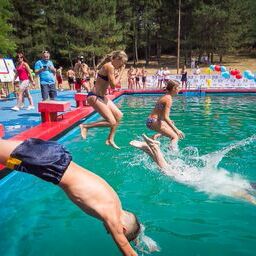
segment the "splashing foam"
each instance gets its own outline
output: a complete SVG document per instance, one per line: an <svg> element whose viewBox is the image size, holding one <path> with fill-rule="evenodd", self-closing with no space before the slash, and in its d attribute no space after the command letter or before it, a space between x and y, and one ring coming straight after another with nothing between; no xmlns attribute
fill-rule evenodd
<svg viewBox="0 0 256 256"><path fill-rule="evenodd" d="M160 252L161 250L161 249L157 243L152 239L148 236L145 235L145 226L141 224L141 231L137 239L136 240L136 246L135 244L136 249L140 251L142 254L142 256L145 252L145 254L149 254L153 252Z"/></svg>
<svg viewBox="0 0 256 256"><path fill-rule="evenodd" d="M246 192L247 193L253 193L253 189L249 181L240 175L229 172L223 168L219 168L218 165L225 156L231 151L238 148L244 147L256 141L256 134L250 137L220 150L203 156L199 156L198 149L193 147L186 148L179 152L179 154L173 155L163 146L163 153L169 165L161 171L177 182L182 183L195 188L199 191L204 192L212 196L221 195L234 197L243 197L239 194ZM145 158L143 158L143 164L148 167L148 165Z"/></svg>

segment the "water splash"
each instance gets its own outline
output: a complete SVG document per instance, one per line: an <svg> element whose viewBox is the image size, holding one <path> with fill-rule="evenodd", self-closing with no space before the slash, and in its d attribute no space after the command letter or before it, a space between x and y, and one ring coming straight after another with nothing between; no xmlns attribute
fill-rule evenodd
<svg viewBox="0 0 256 256"><path fill-rule="evenodd" d="M206 161L207 165L207 167L213 167L217 168L218 165L225 156L231 151L235 149L244 147L256 141L256 136L255 134L251 136L236 143L226 147L225 148L211 153L203 156L201 158Z"/></svg>
<svg viewBox="0 0 256 256"><path fill-rule="evenodd" d="M136 249L142 253L142 255L147 254L149 254L153 252L160 252L160 250L161 250L159 246L153 239L148 236L145 235L145 227L142 223L141 225L140 223L141 229L140 233L136 239L135 244Z"/></svg>
<svg viewBox="0 0 256 256"><path fill-rule="evenodd" d="M250 137L217 151L201 156L200 156L197 148L193 147L188 147L180 151L179 154L173 154L169 151L167 151L166 146L161 147L164 155L169 165L161 171L165 174L177 182L185 184L193 187L198 191L204 192L211 196L221 195L235 197L244 198L244 194L249 195L255 192L254 191L249 181L241 175L236 173L231 173L227 170L223 168L219 168L218 166L222 159L231 151L240 148L242 148L256 141L256 134ZM145 158L143 158L144 164L142 165L147 166L145 163Z"/></svg>

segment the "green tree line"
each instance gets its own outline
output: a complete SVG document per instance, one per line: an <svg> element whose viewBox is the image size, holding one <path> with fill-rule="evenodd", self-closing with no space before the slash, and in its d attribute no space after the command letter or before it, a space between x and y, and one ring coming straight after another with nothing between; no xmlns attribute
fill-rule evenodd
<svg viewBox="0 0 256 256"><path fill-rule="evenodd" d="M103 55L115 49L124 49L135 63L140 59L144 59L147 64L152 57L159 60L162 54L176 54L177 48L177 36L178 22L179 0L53 0L0 0L0 55L5 56L14 56L16 51L23 51L30 61L38 58L43 49L47 49L51 52L52 58L62 65L72 65L72 61L76 56L83 54L91 65L95 65ZM181 0L181 32L180 36L181 48L181 57L189 58L193 52L199 54L208 54L210 58L215 54L219 55L221 63L224 54L241 50L249 51L256 46L256 0Z"/></svg>

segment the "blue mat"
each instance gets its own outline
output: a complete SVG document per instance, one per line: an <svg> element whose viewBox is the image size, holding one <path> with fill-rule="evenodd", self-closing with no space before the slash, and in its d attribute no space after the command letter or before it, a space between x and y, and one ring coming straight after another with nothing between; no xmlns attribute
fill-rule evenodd
<svg viewBox="0 0 256 256"><path fill-rule="evenodd" d="M26 110L29 104L27 98L25 98L25 108L19 111L13 111L11 108L16 105L16 99L12 99L8 100L0 101L0 123L4 125L5 129L5 134L4 138L6 139L19 134L19 133L37 125L41 122L41 116L38 112L38 102L41 101L41 95L40 90L32 90L31 92L35 107L35 110ZM57 96L56 100L61 101L67 101L71 102L71 107L73 108L77 107L74 98L75 91L64 91L62 92L57 92L58 96Z"/></svg>

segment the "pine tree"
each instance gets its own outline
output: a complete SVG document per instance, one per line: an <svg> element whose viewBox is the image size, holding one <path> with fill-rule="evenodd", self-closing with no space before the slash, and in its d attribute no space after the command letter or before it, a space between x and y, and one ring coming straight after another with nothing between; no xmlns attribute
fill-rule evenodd
<svg viewBox="0 0 256 256"><path fill-rule="evenodd" d="M47 38L48 38L46 18L45 6L43 1L27 0L20 1L18 0L12 0L14 8L14 13L12 23L15 29L14 34L19 51L23 51L29 59L36 59L45 48L49 48L49 44Z"/></svg>
<svg viewBox="0 0 256 256"><path fill-rule="evenodd" d="M12 26L10 22L11 14L11 7L12 7L9 1L7 0L0 0L0 47L0 54L4 56L5 55L14 53L16 46L13 40L12 34L11 33L13 30Z"/></svg>
<svg viewBox="0 0 256 256"><path fill-rule="evenodd" d="M123 49L126 47L123 43L123 35L121 32L121 27L116 18L116 0L109 1L99 0L88 0L86 5L81 1L65 1L67 6L72 7L65 11L65 16L63 17L66 34L66 41L69 42L69 46L74 55L82 54L84 55L95 64L97 58L101 57L114 49Z"/></svg>

